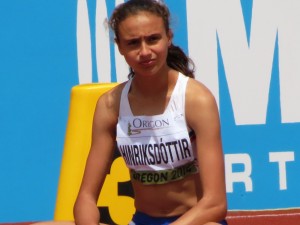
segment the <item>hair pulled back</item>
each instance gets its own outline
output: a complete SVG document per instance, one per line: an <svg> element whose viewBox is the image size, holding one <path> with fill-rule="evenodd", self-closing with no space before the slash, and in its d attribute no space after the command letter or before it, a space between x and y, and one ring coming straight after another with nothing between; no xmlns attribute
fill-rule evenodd
<svg viewBox="0 0 300 225"><path fill-rule="evenodd" d="M120 23L130 16L135 15L142 11L150 13L162 18L164 25L166 33L170 32L170 14L169 10L165 4L160 1L156 0L130 0L117 6L114 11L109 21L110 28L112 29L115 35L115 39L118 43L119 39L119 27ZM186 55L180 47L171 44L168 50L167 61L168 66L175 70L176 70L187 76L194 78L194 64L190 58ZM134 76L134 71L130 68L129 78Z"/></svg>

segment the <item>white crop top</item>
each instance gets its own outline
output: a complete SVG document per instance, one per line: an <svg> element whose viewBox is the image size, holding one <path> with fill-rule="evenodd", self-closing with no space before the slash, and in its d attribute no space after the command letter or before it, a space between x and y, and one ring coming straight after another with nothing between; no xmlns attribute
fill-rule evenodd
<svg viewBox="0 0 300 225"><path fill-rule="evenodd" d="M192 145L187 126L185 116L185 94L188 78L180 73L164 114L149 116L134 116L131 110L128 99L128 93L131 85L132 79L128 81L123 90L121 96L120 108L117 129L117 140L118 148L127 165L130 170L132 179L142 182L144 184L161 184L181 179L190 174L197 173L198 169L193 145Z"/></svg>

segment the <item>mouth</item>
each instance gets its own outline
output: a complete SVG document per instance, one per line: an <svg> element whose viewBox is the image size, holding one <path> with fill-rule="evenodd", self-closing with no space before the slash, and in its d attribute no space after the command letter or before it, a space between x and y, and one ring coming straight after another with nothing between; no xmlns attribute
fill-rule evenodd
<svg viewBox="0 0 300 225"><path fill-rule="evenodd" d="M150 59L148 60L146 60L140 61L140 64L147 67L154 65L155 61L156 60Z"/></svg>

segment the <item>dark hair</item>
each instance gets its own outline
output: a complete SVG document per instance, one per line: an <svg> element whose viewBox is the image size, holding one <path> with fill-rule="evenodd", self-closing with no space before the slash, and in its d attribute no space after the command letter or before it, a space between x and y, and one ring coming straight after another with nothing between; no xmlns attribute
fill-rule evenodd
<svg viewBox="0 0 300 225"><path fill-rule="evenodd" d="M163 19L165 29L167 33L170 31L170 14L169 10L165 4L160 1L156 0L130 0L121 4L116 7L109 21L109 24L115 35L115 40L118 41L119 39L119 26L121 22L131 15L135 15L142 11L145 11L151 13L160 17ZM169 48L167 58L167 62L168 66L182 73L187 76L194 78L194 64L191 59L187 56L181 48L172 44ZM130 72L128 76L133 78L134 72L130 67Z"/></svg>

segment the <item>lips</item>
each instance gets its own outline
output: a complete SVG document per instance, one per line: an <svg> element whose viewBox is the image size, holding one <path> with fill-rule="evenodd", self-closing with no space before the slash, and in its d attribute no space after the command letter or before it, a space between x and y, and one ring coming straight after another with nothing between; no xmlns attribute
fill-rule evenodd
<svg viewBox="0 0 300 225"><path fill-rule="evenodd" d="M140 61L140 63L141 65L149 67L150 66L154 65L154 62L156 62L152 59L148 60L146 60Z"/></svg>

